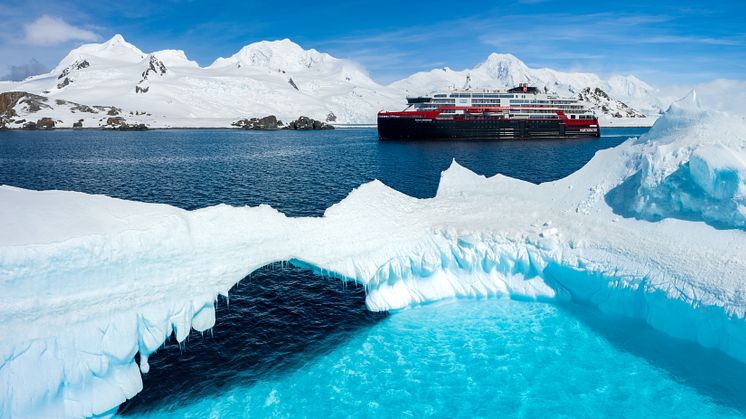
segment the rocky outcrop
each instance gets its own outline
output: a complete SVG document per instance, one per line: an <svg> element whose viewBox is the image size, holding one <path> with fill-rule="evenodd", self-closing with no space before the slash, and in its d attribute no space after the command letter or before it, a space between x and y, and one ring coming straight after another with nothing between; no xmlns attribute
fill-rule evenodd
<svg viewBox="0 0 746 419"><path fill-rule="evenodd" d="M81 119L76 122L74 122L72 126L74 129L83 128L83 119Z"/></svg>
<svg viewBox="0 0 746 419"><path fill-rule="evenodd" d="M54 129L56 125L56 121L51 118L47 117L43 117L36 122L36 125L38 129Z"/></svg>
<svg viewBox="0 0 746 419"><path fill-rule="evenodd" d="M305 116L301 116L296 120L289 123L284 129L299 130L330 130L335 128L331 125Z"/></svg>
<svg viewBox="0 0 746 419"><path fill-rule="evenodd" d="M138 123L140 124L124 124L118 127L117 129L121 131L143 131L148 130L148 126L142 123Z"/></svg>
<svg viewBox="0 0 746 419"><path fill-rule="evenodd" d="M151 54L149 61L148 68L145 69L142 74L142 78L135 87L135 93L147 93L150 87L149 82L149 77L153 75L162 76L166 74L167 69L164 63L157 58Z"/></svg>
<svg viewBox="0 0 746 419"><path fill-rule="evenodd" d="M54 129L56 126L56 121L49 117L45 117L35 121L37 122L31 121L27 122L22 125L22 128L27 130L46 129L44 130Z"/></svg>
<svg viewBox="0 0 746 419"><path fill-rule="evenodd" d="M67 77L72 71L79 70L90 67L90 63L86 60L81 60L83 61L78 60L73 63L69 66L64 69L58 77L58 79L62 79Z"/></svg>
<svg viewBox="0 0 746 419"><path fill-rule="evenodd" d="M69 84L73 82L67 77L65 77L63 81L57 84L57 89L61 89L69 85Z"/></svg>
<svg viewBox="0 0 746 419"><path fill-rule="evenodd" d="M326 122L335 122L337 119L336 115L332 112L329 112L326 118Z"/></svg>
<svg viewBox="0 0 746 419"><path fill-rule="evenodd" d="M288 79L288 82L294 89L299 91L299 89L298 87L292 78L292 77Z"/></svg>
<svg viewBox="0 0 746 419"><path fill-rule="evenodd" d="M597 87L595 88L586 87L578 93L578 99L590 103L600 110L605 114L610 115L615 118L620 118L624 117L631 118L644 118L646 115L618 100L612 98L603 90Z"/></svg>
<svg viewBox="0 0 746 419"><path fill-rule="evenodd" d="M163 75L166 73L167 69L164 63L157 58L151 54L149 61L149 66L142 74L143 79L147 79L150 74Z"/></svg>
<svg viewBox="0 0 746 419"><path fill-rule="evenodd" d="M15 106L22 102L26 103L30 112L34 112L39 110L43 107L50 107L44 103L47 99L45 97L25 92L15 91L13 92L8 92L0 93L0 115L4 115L9 117L16 115Z"/></svg>
<svg viewBox="0 0 746 419"><path fill-rule="evenodd" d="M72 112L77 112L94 113L98 113L95 109L89 106L70 102L73 106L70 108Z"/></svg>
<svg viewBox="0 0 746 419"><path fill-rule="evenodd" d="M118 116L107 118L104 128L114 129L124 131L139 131L146 130L149 128L144 124L131 124L126 121L124 117Z"/></svg>
<svg viewBox="0 0 746 419"><path fill-rule="evenodd" d="M13 110L13 108L21 98L26 96L29 93L23 92L7 92L0 94L0 115L7 115L9 111Z"/></svg>
<svg viewBox="0 0 746 419"><path fill-rule="evenodd" d="M83 69L88 68L91 64L86 60L78 61L74 62L63 70L58 77L58 80L63 80L56 85L57 89L61 89L71 84L73 81L71 77L73 72Z"/></svg>
<svg viewBox="0 0 746 419"><path fill-rule="evenodd" d="M250 130L275 130L283 128L284 125L282 121L277 119L275 115L271 115L261 118L242 119L232 123L231 125L240 128Z"/></svg>

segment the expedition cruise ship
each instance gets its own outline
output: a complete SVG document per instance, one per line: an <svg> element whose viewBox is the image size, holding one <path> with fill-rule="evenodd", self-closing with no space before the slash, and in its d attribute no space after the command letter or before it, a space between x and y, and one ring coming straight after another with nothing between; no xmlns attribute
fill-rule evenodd
<svg viewBox="0 0 746 419"><path fill-rule="evenodd" d="M427 97L409 97L407 109L397 112L379 112L377 118L379 139L390 140L467 139L472 140L519 139L582 138L601 136L597 116L575 98L568 98L540 91L535 87L523 85L504 91L487 90L481 91L466 90L435 94Z"/></svg>

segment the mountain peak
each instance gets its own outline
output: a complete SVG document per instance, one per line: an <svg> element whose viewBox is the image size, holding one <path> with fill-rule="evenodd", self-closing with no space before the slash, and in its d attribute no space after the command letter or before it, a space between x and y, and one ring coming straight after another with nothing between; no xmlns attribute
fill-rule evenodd
<svg viewBox="0 0 746 419"><path fill-rule="evenodd" d="M194 61L189 59L186 54L183 50L168 49L152 52L151 55L154 56L162 62L168 67L190 67L195 68L199 67L198 63Z"/></svg>
<svg viewBox="0 0 746 419"><path fill-rule="evenodd" d="M124 38L121 34L114 34L108 41L104 42L105 45L122 44L129 44Z"/></svg>
<svg viewBox="0 0 746 419"><path fill-rule="evenodd" d="M530 82L531 78L528 66L518 58L511 54L505 54L491 53L485 61L474 68L475 71L483 71L503 82L505 86L512 87L524 82Z"/></svg>
<svg viewBox="0 0 746 419"><path fill-rule="evenodd" d="M139 62L146 56L143 52L135 46L126 41L122 35L117 34L105 42L85 44L71 51L57 66L52 73L57 73L77 61L86 60L92 65L96 65L102 62L121 62L134 63Z"/></svg>
<svg viewBox="0 0 746 419"><path fill-rule="evenodd" d="M486 60L477 66L477 68L483 67L484 68L510 67L517 68L527 68L526 64L514 55L508 53L502 54L493 52L488 56Z"/></svg>
<svg viewBox="0 0 746 419"><path fill-rule="evenodd" d="M220 67L237 66L263 67L275 71L288 71L293 72L297 71L318 70L329 65L335 66L341 61L328 54L320 52L314 49L305 50L300 45L286 38L281 40L269 41L261 41L249 44L245 46L235 54L227 58L218 58L210 67Z"/></svg>

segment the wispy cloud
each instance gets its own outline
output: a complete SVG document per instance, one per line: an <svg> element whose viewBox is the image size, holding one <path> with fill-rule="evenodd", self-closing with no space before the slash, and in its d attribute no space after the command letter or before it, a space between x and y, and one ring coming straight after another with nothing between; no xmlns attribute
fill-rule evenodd
<svg viewBox="0 0 746 419"><path fill-rule="evenodd" d="M99 36L94 32L69 24L61 18L43 15L33 21L24 25L24 42L31 45L47 46L60 44L72 41L94 41L99 39Z"/></svg>

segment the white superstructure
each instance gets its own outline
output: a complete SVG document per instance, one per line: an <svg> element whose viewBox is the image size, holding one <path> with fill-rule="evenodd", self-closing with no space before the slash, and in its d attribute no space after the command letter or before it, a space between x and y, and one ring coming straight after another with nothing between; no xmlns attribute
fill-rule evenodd
<svg viewBox="0 0 746 419"><path fill-rule="evenodd" d="M503 112L509 112L511 118L559 118L556 111L561 111L570 119L596 119L595 113L589 109L589 104L571 97L562 97L556 94L542 93L536 88L523 84L516 88L505 90L455 90L447 92L437 92L427 97L431 99L414 105L416 110L432 110L442 107L454 107L458 109L447 109L443 112L457 114L465 112L463 108L503 108Z"/></svg>

